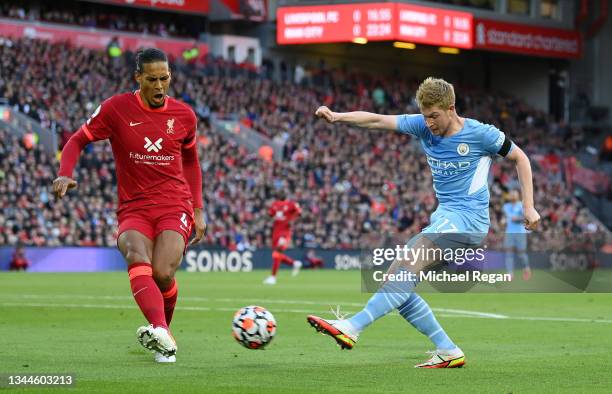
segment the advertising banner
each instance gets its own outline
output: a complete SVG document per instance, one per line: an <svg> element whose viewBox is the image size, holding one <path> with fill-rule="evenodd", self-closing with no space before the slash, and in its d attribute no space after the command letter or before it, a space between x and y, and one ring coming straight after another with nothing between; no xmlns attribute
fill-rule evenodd
<svg viewBox="0 0 612 394"><path fill-rule="evenodd" d="M175 11L191 13L206 14L209 12L210 6L210 0L92 0L97 2L123 6L127 6L148 8L166 11Z"/></svg>
<svg viewBox="0 0 612 394"><path fill-rule="evenodd" d="M480 19L474 21L475 33L474 45L475 49L482 49L548 57L577 58L581 56L581 38L578 32L574 31L539 27L533 26Z"/></svg>
<svg viewBox="0 0 612 394"><path fill-rule="evenodd" d="M155 47L162 50L172 57L181 56L183 51L197 46L202 55L208 52L207 44L198 43L194 40L189 40L151 36L146 36L138 34L124 33L113 31L76 28L39 23L24 23L0 18L0 35L17 38L26 37L34 39L42 39L54 42L68 42L75 46L101 50L104 50L113 38L117 38L122 50L136 51L140 47Z"/></svg>

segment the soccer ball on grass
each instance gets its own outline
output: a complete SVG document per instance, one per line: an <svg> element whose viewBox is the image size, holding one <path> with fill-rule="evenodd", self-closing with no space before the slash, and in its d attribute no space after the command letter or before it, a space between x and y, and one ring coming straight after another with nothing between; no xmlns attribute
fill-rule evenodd
<svg viewBox="0 0 612 394"><path fill-rule="evenodd" d="M263 349L272 340L276 333L276 321L273 315L267 310L260 306L247 306L240 309L235 313L232 324L233 336L240 344L249 349Z"/></svg>

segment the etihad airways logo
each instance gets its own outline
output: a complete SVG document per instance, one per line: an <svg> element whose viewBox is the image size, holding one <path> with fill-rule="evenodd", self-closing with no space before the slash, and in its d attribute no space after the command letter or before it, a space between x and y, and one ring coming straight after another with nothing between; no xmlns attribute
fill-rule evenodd
<svg viewBox="0 0 612 394"><path fill-rule="evenodd" d="M431 168L432 174L443 175L454 175L470 167L471 162L467 161L446 161L433 158L434 157L427 156L427 161Z"/></svg>
<svg viewBox="0 0 612 394"><path fill-rule="evenodd" d="M148 137L144 137L145 143L144 147L147 151L148 152L155 152L155 153L159 152L162 148L161 143L163 140L163 138L160 138L154 142L151 141Z"/></svg>

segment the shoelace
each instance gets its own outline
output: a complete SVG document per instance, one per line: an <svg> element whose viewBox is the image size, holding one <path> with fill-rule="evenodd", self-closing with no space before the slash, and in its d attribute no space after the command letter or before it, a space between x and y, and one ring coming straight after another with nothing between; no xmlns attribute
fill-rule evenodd
<svg viewBox="0 0 612 394"><path fill-rule="evenodd" d="M426 351L426 353L430 355L428 362L431 361L433 361L434 357L437 357L441 359L437 351Z"/></svg>
<svg viewBox="0 0 612 394"><path fill-rule="evenodd" d="M330 308L331 312L333 313L337 320L344 320L344 318L348 315L346 314L342 314L340 310L340 305L336 305L336 309L334 309L331 305Z"/></svg>

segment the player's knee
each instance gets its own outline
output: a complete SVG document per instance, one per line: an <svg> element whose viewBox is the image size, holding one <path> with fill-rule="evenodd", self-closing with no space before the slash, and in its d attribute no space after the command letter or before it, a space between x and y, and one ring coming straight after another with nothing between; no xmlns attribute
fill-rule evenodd
<svg viewBox="0 0 612 394"><path fill-rule="evenodd" d="M153 277L155 281L159 286L163 288L171 284L174 278L174 270L170 268L161 269L157 268L153 268Z"/></svg>
<svg viewBox="0 0 612 394"><path fill-rule="evenodd" d="M128 263L128 264L141 263L149 263L150 265L150 261L146 254L136 250L132 249L128 249L127 253L125 254L125 258Z"/></svg>

